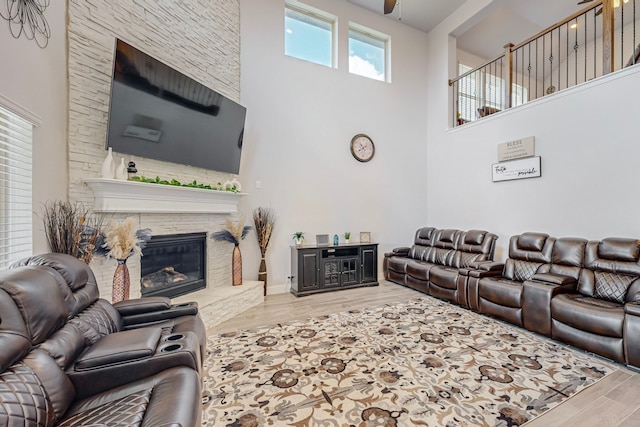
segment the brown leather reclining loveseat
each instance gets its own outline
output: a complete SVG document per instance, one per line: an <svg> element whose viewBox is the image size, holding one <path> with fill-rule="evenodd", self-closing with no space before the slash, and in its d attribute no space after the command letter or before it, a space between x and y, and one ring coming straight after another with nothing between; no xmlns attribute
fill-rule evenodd
<svg viewBox="0 0 640 427"><path fill-rule="evenodd" d="M92 271L73 257L55 253L23 260L0 274L0 426L29 425L49 427L58 426L138 425L143 426L195 426L200 424L200 375L204 328L195 304L174 308L168 300L156 299L149 305L145 300L126 302L123 313L99 298ZM143 319L143 323L135 323L130 316Z"/></svg>

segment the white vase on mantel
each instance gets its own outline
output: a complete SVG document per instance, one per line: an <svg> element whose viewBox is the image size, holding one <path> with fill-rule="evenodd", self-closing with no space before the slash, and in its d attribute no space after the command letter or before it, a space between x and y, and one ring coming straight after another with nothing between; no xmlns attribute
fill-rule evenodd
<svg viewBox="0 0 640 427"><path fill-rule="evenodd" d="M115 164L113 158L112 149L110 146L108 149L108 153L106 157L103 162L101 172L101 177L107 179L114 179L115 175Z"/></svg>
<svg viewBox="0 0 640 427"><path fill-rule="evenodd" d="M127 171L127 169L124 163L124 158L121 158L121 161L115 172L115 179L122 180L127 180L128 176Z"/></svg>

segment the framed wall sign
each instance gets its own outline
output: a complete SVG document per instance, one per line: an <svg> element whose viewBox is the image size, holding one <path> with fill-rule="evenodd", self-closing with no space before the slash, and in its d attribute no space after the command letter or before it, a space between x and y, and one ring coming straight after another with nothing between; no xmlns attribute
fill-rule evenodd
<svg viewBox="0 0 640 427"><path fill-rule="evenodd" d="M528 158L492 164L492 174L493 182L497 182L509 180L522 179L528 178L541 177L541 156Z"/></svg>
<svg viewBox="0 0 640 427"><path fill-rule="evenodd" d="M498 145L498 161L500 162L518 159L528 157L533 157L535 154L535 137L532 136L499 144Z"/></svg>
<svg viewBox="0 0 640 427"><path fill-rule="evenodd" d="M370 232L360 232L360 242L363 243L370 243L371 241L371 239Z"/></svg>

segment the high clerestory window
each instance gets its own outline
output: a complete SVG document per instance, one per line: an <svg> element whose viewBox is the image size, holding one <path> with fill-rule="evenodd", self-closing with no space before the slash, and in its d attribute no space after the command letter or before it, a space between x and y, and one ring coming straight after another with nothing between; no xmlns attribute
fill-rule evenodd
<svg viewBox="0 0 640 427"><path fill-rule="evenodd" d="M286 4L285 9L285 54L294 57L329 67L334 67L334 32L336 21L335 17L302 4Z"/></svg>
<svg viewBox="0 0 640 427"><path fill-rule="evenodd" d="M350 22L349 37L349 71L350 73L382 81L389 81L388 70L388 53L389 37L381 33Z"/></svg>
<svg viewBox="0 0 640 427"><path fill-rule="evenodd" d="M14 113L0 106L0 268L4 268L14 260L32 255L32 137L33 125Z"/></svg>

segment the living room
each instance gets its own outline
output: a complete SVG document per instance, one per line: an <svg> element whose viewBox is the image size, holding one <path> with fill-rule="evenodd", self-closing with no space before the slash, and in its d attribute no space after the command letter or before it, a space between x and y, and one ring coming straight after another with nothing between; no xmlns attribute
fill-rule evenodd
<svg viewBox="0 0 640 427"><path fill-rule="evenodd" d="M396 247L409 245L416 229L428 225L465 229L485 229L498 234L495 259L506 259L509 236L528 231L541 231L556 236L578 236L595 240L610 236L635 237L638 232L634 214L640 202L634 200L635 160L640 150L633 143L636 108L632 94L640 88L640 71L636 67L453 130L449 128L447 80L453 76L452 35L496 2L488 0L470 0L427 34L342 0L309 0L304 3L338 16L337 67L323 67L284 56L283 2L278 0L221 0L191 8L184 5L116 2L52 2L45 12L52 34L45 50L23 36L14 40L7 29L1 32L0 55L5 58L0 74L0 95L41 122L34 130L33 253L48 251L39 209L45 201L75 197L74 186L83 178L98 177L104 152L105 132L82 126L90 114L101 113L89 120L106 120L108 93L90 90L78 100L78 89L88 80L108 80L112 55L95 56L95 45L103 53L111 49L117 36L248 107L240 180L247 195L240 201L240 211L248 220L254 208L267 205L275 211L278 219L268 255L269 293L287 292L289 286L291 233L301 229L311 241L315 234L369 231L379 246L379 255ZM379 82L348 73L347 27L350 20L389 35L392 41L391 82ZM496 144L528 136L536 137L536 154L543 158L542 178L495 183L491 181L490 168L496 161ZM376 144L375 159L366 163L355 162L348 149L352 135L366 132ZM207 182L201 171L178 171L138 160L139 173L171 179L175 175ZM242 245L244 278L257 281L260 252L251 235ZM186 42L206 33L193 28L197 24L220 27L223 20L235 38L229 42L217 35L208 43ZM85 165L71 166L84 152L76 146L70 154L70 140L92 140L94 145ZM85 77L68 73L68 58L82 62L84 55L91 56ZM201 58L211 54L211 65L200 69L182 68L186 58ZM81 107L85 101L95 106L91 113ZM67 13L72 30L67 33Z"/></svg>

